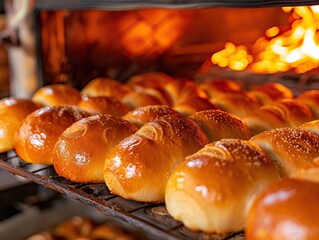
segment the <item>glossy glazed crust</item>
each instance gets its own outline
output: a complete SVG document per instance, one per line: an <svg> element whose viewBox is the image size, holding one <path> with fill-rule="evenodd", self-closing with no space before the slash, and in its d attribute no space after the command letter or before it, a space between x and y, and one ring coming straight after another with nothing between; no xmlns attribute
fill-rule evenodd
<svg viewBox="0 0 319 240"><path fill-rule="evenodd" d="M148 123L143 126L133 135L126 138L115 147L109 156L105 163L104 175L106 184L113 193L127 199L131 199L146 202L156 202L164 200L164 196L165 186L168 178L177 165L183 161L186 156L195 152L208 143L208 139L202 129L191 119L178 115L168 115Z"/></svg>
<svg viewBox="0 0 319 240"><path fill-rule="evenodd" d="M219 80L215 80L209 81L199 84L199 88L203 90L207 95L209 98L213 98L216 97L221 94L227 94L242 93L242 91L239 85L235 82L230 80L222 79L217 79Z"/></svg>
<svg viewBox="0 0 319 240"><path fill-rule="evenodd" d="M253 98L249 96L244 92L237 92L239 93L225 94L220 94L216 96L211 98L211 101L218 106L218 108L225 111L237 115L235 116L243 117L253 112L259 108L260 106L256 99Z"/></svg>
<svg viewBox="0 0 319 240"><path fill-rule="evenodd" d="M319 120L312 120L314 121L307 122L299 126L299 128L305 129L309 131L315 133L313 134L319 135Z"/></svg>
<svg viewBox="0 0 319 240"><path fill-rule="evenodd" d="M38 109L27 116L22 123L16 135L14 146L18 156L27 162L33 163L52 164L51 155L56 142L65 129L75 122L90 115L89 113L77 107L71 106L53 106L51 107L46 107Z"/></svg>
<svg viewBox="0 0 319 240"><path fill-rule="evenodd" d="M319 239L318 217L319 211L318 203L319 195L319 184L310 182L292 179L284 179L273 184L257 198L252 207L248 216L245 234L247 240L289 240L293 239L306 240L314 240Z"/></svg>
<svg viewBox="0 0 319 240"><path fill-rule="evenodd" d="M174 114L178 114L178 112L167 106L163 105L147 105L149 106L140 107L133 110L124 115L123 118L129 121L134 124L139 128L149 122L157 119L163 116L168 115Z"/></svg>
<svg viewBox="0 0 319 240"><path fill-rule="evenodd" d="M268 103L272 101L275 101L288 98L290 99L294 98L294 96L291 90L287 87L279 83L268 83L254 88L248 92L248 94L255 97L263 105Z"/></svg>
<svg viewBox="0 0 319 240"><path fill-rule="evenodd" d="M173 109L185 116L189 116L194 113L197 112L201 111L206 110L218 109L218 107L211 101L207 98L199 97L191 97L180 103L174 106Z"/></svg>
<svg viewBox="0 0 319 240"><path fill-rule="evenodd" d="M247 124L251 131L252 135L255 135L262 132L276 128L291 127L295 127L299 126L304 123L315 119L310 109L304 104L294 99L283 99L283 100L272 102L268 104L262 106L258 109L247 116L243 117L243 121Z"/></svg>
<svg viewBox="0 0 319 240"><path fill-rule="evenodd" d="M122 98L121 102L128 106L130 110L132 110L136 108L145 106L150 105L160 105L161 103L158 99L152 96L145 93L139 92L130 92Z"/></svg>
<svg viewBox="0 0 319 240"><path fill-rule="evenodd" d="M81 98L81 96L80 92L76 89L66 84L54 84L42 87L36 91L32 97L32 100L41 104L45 106L53 106L72 105L76 105L80 102Z"/></svg>
<svg viewBox="0 0 319 240"><path fill-rule="evenodd" d="M25 118L34 111L43 106L31 100L19 98L10 97L6 98L0 100L0 152L5 152L13 149L14 137L20 126L20 125Z"/></svg>
<svg viewBox="0 0 319 240"><path fill-rule="evenodd" d="M165 85L167 84L175 81L175 79L170 76L160 72L147 72L149 73L145 73L137 74L128 79L127 84L133 88L137 87L150 88L155 88L159 87L161 88Z"/></svg>
<svg viewBox="0 0 319 240"><path fill-rule="evenodd" d="M85 118L84 118L74 123L64 131L57 141L53 150L52 157L53 165L57 173L61 176L75 182L104 182L103 171L104 164L107 154L124 138L134 133L138 129L132 124L125 120L113 117L109 115L97 115Z"/></svg>
<svg viewBox="0 0 319 240"><path fill-rule="evenodd" d="M93 97L101 96L105 96L112 97L118 100L121 100L124 96L130 92L131 92L131 90L127 85L123 84L120 83L120 82L113 79L107 78L96 78L92 80L81 90L81 94Z"/></svg>
<svg viewBox="0 0 319 240"><path fill-rule="evenodd" d="M165 90L168 94L174 106L181 103L186 102L193 98L197 98L199 97L203 98L207 98L207 94L196 85L193 81L182 79L177 79L173 82L169 83L164 86L163 85L164 92Z"/></svg>
<svg viewBox="0 0 319 240"><path fill-rule="evenodd" d="M203 129L206 133L210 141L211 142L216 141L222 139L227 139L231 138L238 139L243 139L248 140L250 137L250 132L248 126L238 117L232 114L219 110L207 110L203 111L197 112L190 116L190 118L197 122Z"/></svg>
<svg viewBox="0 0 319 240"><path fill-rule="evenodd" d="M252 137L250 141L255 143L265 150L269 157L275 161L283 177L290 176L294 174L299 170L308 168L317 167L319 164L317 160L319 156L319 136L316 135L304 129L298 128L283 128L279 129L275 129L264 132Z"/></svg>
<svg viewBox="0 0 319 240"><path fill-rule="evenodd" d="M198 230L209 232L225 233L235 231L241 231L244 227L247 213L251 203L255 197L269 184L279 179L279 175L277 170L273 163L259 147L245 140L233 139L225 139L207 145L196 153L186 158L186 160L178 166L169 179L166 187L165 198L166 207L170 214L189 228L193 230Z"/></svg>
<svg viewBox="0 0 319 240"><path fill-rule="evenodd" d="M124 115L129 112L129 108L126 105L119 101L111 97L102 96L94 97L86 96L82 96L82 98L78 105L78 107L79 107L93 114L108 114L116 117L120 117Z"/></svg>

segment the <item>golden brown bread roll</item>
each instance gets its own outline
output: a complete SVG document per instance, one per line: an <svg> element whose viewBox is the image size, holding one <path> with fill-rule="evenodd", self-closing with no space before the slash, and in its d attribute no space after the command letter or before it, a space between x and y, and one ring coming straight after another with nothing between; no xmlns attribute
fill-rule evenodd
<svg viewBox="0 0 319 240"><path fill-rule="evenodd" d="M161 102L156 98L152 96L145 93L139 92L130 92L122 98L121 102L125 104L127 106L132 110L136 108L145 106L150 105L161 105Z"/></svg>
<svg viewBox="0 0 319 240"><path fill-rule="evenodd" d="M271 82L273 83L267 83L256 87L250 90L248 93L250 96L254 96L262 105L266 104L272 101L275 101L287 98L293 98L294 96L291 90L287 87L279 83Z"/></svg>
<svg viewBox="0 0 319 240"><path fill-rule="evenodd" d="M231 80L223 79L214 79L216 80L207 81L203 83L199 84L199 88L203 90L207 95L209 98L213 98L221 94L228 94L241 93L243 92L240 87L237 83Z"/></svg>
<svg viewBox="0 0 319 240"><path fill-rule="evenodd" d="M312 132L317 135L319 135L319 120L312 120L314 121L307 122L299 126L300 128L305 129Z"/></svg>
<svg viewBox="0 0 319 240"><path fill-rule="evenodd" d="M148 88L160 87L161 88L167 84L175 81L175 79L168 75L161 72L149 72L145 73L137 74L128 79L127 84L133 88L139 87Z"/></svg>
<svg viewBox="0 0 319 240"><path fill-rule="evenodd" d="M100 77L101 78L96 78L92 80L81 90L81 94L93 97L101 96L105 96L112 97L118 100L121 100L123 96L124 96L130 92L131 92L131 90L128 86L110 78L106 78Z"/></svg>
<svg viewBox="0 0 319 240"><path fill-rule="evenodd" d="M189 80L182 79L178 79L173 82L167 83L163 88L168 94L170 97L171 101L173 104L173 106L184 102L190 99L199 97L203 98L207 98L207 97L206 93L199 88L198 87L193 81Z"/></svg>
<svg viewBox="0 0 319 240"><path fill-rule="evenodd" d="M319 119L319 90L308 90L310 91L306 91L298 96L297 99L299 101L303 103L309 107L313 113L315 117L315 119Z"/></svg>
<svg viewBox="0 0 319 240"><path fill-rule="evenodd" d="M218 109L218 107L208 99L206 98L195 96L193 97L191 97L180 103L174 106L173 109L185 116L188 116L196 112L201 111L207 110Z"/></svg>
<svg viewBox="0 0 319 240"><path fill-rule="evenodd" d="M9 97L0 100L0 152L5 152L13 149L14 138L15 134L19 128L24 118L26 118L30 113L43 106L29 99Z"/></svg>
<svg viewBox="0 0 319 240"><path fill-rule="evenodd" d="M260 105L259 104L256 99L253 98L249 96L244 92L234 92L236 93L222 94L218 94L211 98L211 101L215 104L216 104L218 108L222 110L236 115L240 117L243 117L253 112L258 109Z"/></svg>
<svg viewBox="0 0 319 240"><path fill-rule="evenodd" d="M74 123L64 131L57 141L53 150L52 157L53 166L59 175L74 182L104 182L103 172L104 162L107 155L122 139L134 133L137 129L133 124L125 120L113 117L109 115L96 115L90 117L84 118ZM91 146L93 142L95 146Z"/></svg>
<svg viewBox="0 0 319 240"><path fill-rule="evenodd" d="M116 117L120 117L124 115L129 112L130 109L124 104L118 100L112 97L101 96L95 97L86 96L82 96L82 100L78 103L78 107L79 107L93 114L108 114Z"/></svg>
<svg viewBox="0 0 319 240"><path fill-rule="evenodd" d="M197 112L190 116L190 118L197 122L206 133L208 137L210 142L218 140L230 138L237 139L243 139L248 140L250 137L250 132L248 126L238 117L232 114L219 110L207 110L203 111Z"/></svg>
<svg viewBox="0 0 319 240"><path fill-rule="evenodd" d="M241 231L244 227L247 213L253 200L266 186L275 181L279 180L279 174L271 159L268 158L261 148L248 141L236 139L225 139L207 145L196 153L187 157L185 161L180 164L172 174L167 183L165 195L165 201L166 207L171 216L180 221L187 227L193 230L199 230L207 232L227 233L234 231Z"/></svg>
<svg viewBox="0 0 319 240"><path fill-rule="evenodd" d="M255 200L249 213L247 221L247 226L245 230L245 239L250 240L290 240L294 239L303 240L315 240L319 239L318 217L319 211L318 201L319 197L319 184L317 183L286 178L271 185Z"/></svg>
<svg viewBox="0 0 319 240"><path fill-rule="evenodd" d="M153 97L158 100L161 104L162 105L173 106L173 103L171 98L168 92L166 92L164 88L160 87L153 87L151 88L139 87L140 86L136 87L133 89L137 92L146 94Z"/></svg>
<svg viewBox="0 0 319 240"><path fill-rule="evenodd" d="M185 157L195 152L208 143L208 139L203 131L192 119L175 114L173 115L167 115L146 124L142 127L134 134L121 141L111 152L105 162L104 171L105 181L111 192L124 198L138 201L149 202L158 202L164 200L164 193L167 180L174 169L183 161Z"/></svg>
<svg viewBox="0 0 319 240"><path fill-rule="evenodd" d="M36 91L32 97L32 100L41 104L45 106L53 106L72 105L76 105L80 102L81 98L81 96L80 92L76 89L66 84L53 84L42 87Z"/></svg>
<svg viewBox="0 0 319 240"><path fill-rule="evenodd" d="M319 152L319 136L316 135L304 129L298 128L279 128L277 129L269 130L252 137L249 141L253 142L265 150L265 151L272 160L274 160L279 169L281 176L285 177L290 176L294 174L301 169L305 169L319 166L319 160L318 162Z"/></svg>
<svg viewBox="0 0 319 240"><path fill-rule="evenodd" d="M89 113L75 106L53 106L51 107L46 107L38 109L27 116L23 121L18 131L17 132L14 144L15 149L19 157L25 161L31 163L52 164L51 157L52 151L56 142L65 129L75 122L90 115Z"/></svg>
<svg viewBox="0 0 319 240"><path fill-rule="evenodd" d="M242 118L245 123L247 124L251 131L252 136L265 131L276 128L289 127L296 127L306 122L310 121L314 119L313 115L309 108L304 104L294 99L282 99L284 100L275 101L268 104L262 106L258 109L250 114Z"/></svg>
<svg viewBox="0 0 319 240"><path fill-rule="evenodd" d="M151 121L159 118L166 115L176 114L180 114L178 112L167 106L163 105L147 105L149 106L139 107L129 112L125 115L124 114L123 118L134 124L139 128Z"/></svg>

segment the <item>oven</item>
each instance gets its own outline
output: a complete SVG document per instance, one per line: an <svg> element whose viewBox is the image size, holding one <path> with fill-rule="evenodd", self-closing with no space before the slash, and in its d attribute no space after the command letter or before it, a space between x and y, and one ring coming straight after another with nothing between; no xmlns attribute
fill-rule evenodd
<svg viewBox="0 0 319 240"><path fill-rule="evenodd" d="M6 30L3 31L2 40L8 50L10 73L10 96L29 97L38 89L43 86L56 83L65 83L81 90L88 82L97 77L108 77L123 82L136 74L157 71L176 77L190 79L199 82L214 78L225 78L237 81L245 90L266 82L279 82L289 87L296 95L308 89L319 89L318 61L317 55L296 61L297 64L281 64L272 68L267 67L267 59L258 59L258 54L267 49L264 44L272 44L271 40L285 35L294 21L301 18L293 7L302 7L309 9L319 2L310 0L268 1L256 1L202 0L198 1L184 0L167 0L145 1L125 0L121 1L53 0L5 0ZM0 168L8 172L38 184L29 188L33 191L38 185L53 190L48 196L59 193L98 210L107 216L114 217L151 234L153 239L244 239L244 233L240 232L223 235L193 232L169 216L163 203L153 204L128 201L112 194L104 184L76 184L57 176L52 167L25 163L13 151L1 155ZM269 59L275 63L279 57L279 53ZM315 8L316 14L313 18L318 21L319 9ZM317 40L315 48L318 48L318 36L313 37Z"/></svg>

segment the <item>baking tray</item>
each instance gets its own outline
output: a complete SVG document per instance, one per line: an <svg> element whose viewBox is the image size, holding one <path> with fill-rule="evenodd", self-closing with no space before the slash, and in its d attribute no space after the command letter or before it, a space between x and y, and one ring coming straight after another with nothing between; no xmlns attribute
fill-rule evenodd
<svg viewBox="0 0 319 240"><path fill-rule="evenodd" d="M167 212L163 203L145 203L127 200L112 194L108 189L105 183L84 184L72 182L61 177L56 174L53 167L49 165L33 164L26 163L18 157L14 151L11 151L0 155L0 168L5 170L13 174L18 178L22 177L36 183L44 186L59 193L63 194L69 198L73 199L90 206L98 210L106 216L115 217L150 234L152 239L163 239L167 240L186 239L211 240L209 239L220 240L244 240L244 232L224 234L208 234L201 232L194 232L189 230L179 222L173 219Z"/></svg>

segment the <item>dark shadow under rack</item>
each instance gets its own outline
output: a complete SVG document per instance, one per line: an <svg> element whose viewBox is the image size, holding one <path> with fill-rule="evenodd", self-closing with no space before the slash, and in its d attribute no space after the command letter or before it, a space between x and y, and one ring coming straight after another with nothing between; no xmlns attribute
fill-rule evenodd
<svg viewBox="0 0 319 240"><path fill-rule="evenodd" d="M168 214L163 203L143 203L126 200L112 194L104 183L85 184L75 183L58 176L55 172L52 166L47 165L33 164L26 163L19 158L14 151L6 153L2 154L0 158L0 168L19 176L23 177L31 181L63 194L71 198L91 206L97 209L107 216L112 216L122 220L153 235L157 239L173 240L180 239L203 239L208 240L210 239L219 240L223 239L238 240L244 239L244 233L234 233L222 235L214 234L207 234L199 232L192 232L180 223L171 218Z"/></svg>

